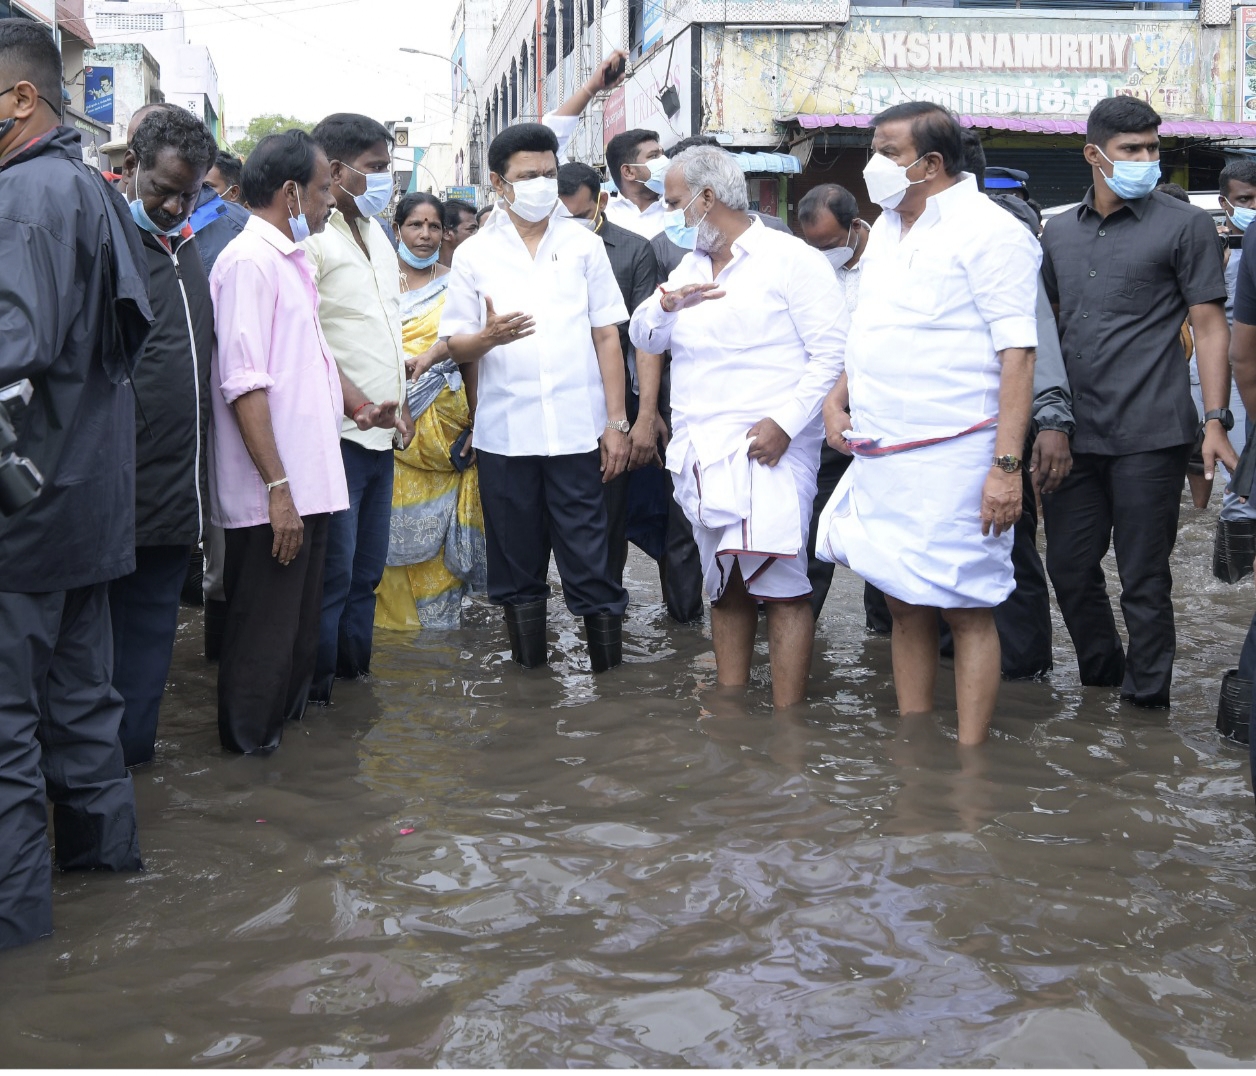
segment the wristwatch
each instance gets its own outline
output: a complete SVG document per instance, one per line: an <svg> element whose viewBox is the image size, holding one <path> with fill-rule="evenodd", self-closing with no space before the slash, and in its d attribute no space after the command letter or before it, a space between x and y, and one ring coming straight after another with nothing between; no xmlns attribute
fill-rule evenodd
<svg viewBox="0 0 1256 1076"><path fill-rule="evenodd" d="M614 421L607 420L606 428L616 430L626 435L630 432L631 424L627 419Z"/></svg>
<svg viewBox="0 0 1256 1076"><path fill-rule="evenodd" d="M1228 432L1232 430L1235 424L1235 420L1232 411L1226 407L1209 411L1204 416L1204 424L1215 419L1220 422L1224 430Z"/></svg>
<svg viewBox="0 0 1256 1076"><path fill-rule="evenodd" d="M1020 458L1011 454L994 457L993 464L996 467L1009 474L1014 474L1020 471L1022 462Z"/></svg>

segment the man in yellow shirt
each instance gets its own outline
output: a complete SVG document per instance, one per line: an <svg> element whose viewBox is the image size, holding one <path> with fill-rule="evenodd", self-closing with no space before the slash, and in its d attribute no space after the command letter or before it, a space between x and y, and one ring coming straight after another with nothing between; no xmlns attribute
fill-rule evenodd
<svg viewBox="0 0 1256 1076"><path fill-rule="evenodd" d="M313 266L318 289L320 325L339 368L346 408L340 441L350 501L347 511L334 513L330 519L318 657L310 700L328 704L335 677L356 678L369 672L376 592L387 556L393 483L394 432L387 417L393 412L404 446L413 438L413 428L405 403L405 371L400 322L397 260L394 247L374 218L386 208L392 198L391 139L383 125L366 116L346 113L327 116L311 132L330 160L336 207L323 233L305 238L302 244ZM362 417L373 418L373 428L360 429Z"/></svg>

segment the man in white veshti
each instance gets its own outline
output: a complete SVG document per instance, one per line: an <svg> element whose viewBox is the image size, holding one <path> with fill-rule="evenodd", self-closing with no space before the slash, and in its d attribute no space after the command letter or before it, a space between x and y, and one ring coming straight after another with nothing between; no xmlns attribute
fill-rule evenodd
<svg viewBox="0 0 1256 1076"><path fill-rule="evenodd" d="M774 706L787 707L804 699L814 633L806 545L823 429L819 409L840 373L849 315L824 256L790 235L772 231L749 216L745 179L734 157L718 147L695 147L673 158L665 175L666 234L689 251L661 290L637 308L629 325L634 345L646 352L672 351L673 437L667 449L667 467L673 473L675 498L693 524L712 610L712 636L720 685L737 686L748 684L760 600L766 604Z"/></svg>
<svg viewBox="0 0 1256 1076"><path fill-rule="evenodd" d="M885 210L872 229L865 255L859 307L853 316L846 353L851 415L848 421L833 393L823 409L830 444L848 443L856 457L821 516L817 551L822 558L846 564L886 593L893 619L892 654L899 709L902 714L931 711L938 663L938 609L954 634L959 743L980 744L987 736L1000 682L1000 648L992 611L1015 587L1011 562L1012 528L1021 511L1020 459L1031 409L1036 335L1035 306L1040 249L1023 225L980 193L971 174L964 173L960 128L951 113L929 102L912 102L887 109L874 119L873 155L864 172L870 198Z"/></svg>

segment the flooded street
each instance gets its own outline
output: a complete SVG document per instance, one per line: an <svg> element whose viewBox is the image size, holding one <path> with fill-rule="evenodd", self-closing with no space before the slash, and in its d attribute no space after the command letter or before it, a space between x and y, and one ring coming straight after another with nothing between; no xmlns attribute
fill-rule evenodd
<svg viewBox="0 0 1256 1076"><path fill-rule="evenodd" d="M0 1033L7 1065L822 1066L850 1065L1219 1066L1256 1062L1253 804L1244 749L1221 743L1213 727L1221 674L1235 663L1256 598L1251 581L1228 588L1209 575L1214 514L1187 507L1174 565L1179 648L1172 714L1120 707L1114 691L1080 688L1070 643L1056 614L1056 669L1048 683L1004 685L992 743L963 757L954 746L954 715L900 721L895 714L888 639L865 633L859 581L840 569L819 628L809 706L788 721L772 717L762 630L756 686L744 697L717 693L707 629L672 625L658 600L653 566L633 553L630 609L623 668L593 679L575 619L551 601L552 668L527 673L512 665L498 611L477 603L460 633L378 637L372 681L337 685L334 706L288 728L281 751L266 760L228 756L217 747L212 668L201 659L200 611L184 610L155 764L135 771L146 874L55 877L55 937L1 956Z"/></svg>

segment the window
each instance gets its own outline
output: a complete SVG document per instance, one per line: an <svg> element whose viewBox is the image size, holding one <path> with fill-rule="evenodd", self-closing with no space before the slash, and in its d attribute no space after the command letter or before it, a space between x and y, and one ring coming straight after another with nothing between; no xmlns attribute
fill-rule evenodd
<svg viewBox="0 0 1256 1076"><path fill-rule="evenodd" d="M628 0L628 51L630 55L639 56L642 50L643 38L643 0Z"/></svg>
<svg viewBox="0 0 1256 1076"><path fill-rule="evenodd" d="M557 24L554 0L549 0L545 16L544 40L545 48L545 70L547 74L555 70L557 63Z"/></svg>
<svg viewBox="0 0 1256 1076"><path fill-rule="evenodd" d="M114 30L134 32L160 31L164 29L164 15L160 13L152 14L127 14L108 12L99 12L96 16L97 26L103 30Z"/></svg>
<svg viewBox="0 0 1256 1076"><path fill-rule="evenodd" d="M530 82L530 71L528 43L525 41L522 46L519 60L520 78L520 109L524 111L524 103L528 98L528 90Z"/></svg>
<svg viewBox="0 0 1256 1076"><path fill-rule="evenodd" d="M575 6L580 0L560 0L562 11L562 53L564 57L570 55L573 51L575 39Z"/></svg>
<svg viewBox="0 0 1256 1076"><path fill-rule="evenodd" d="M587 0L586 5L586 15L585 22L587 26L593 26L595 19L595 0Z"/></svg>
<svg viewBox="0 0 1256 1076"><path fill-rule="evenodd" d="M510 124L510 107L507 75L503 74L500 85L500 91L501 122L499 130Z"/></svg>
<svg viewBox="0 0 1256 1076"><path fill-rule="evenodd" d="M509 94L510 116L511 120L517 119L519 113L518 102L518 66L516 61L512 58L509 77Z"/></svg>

